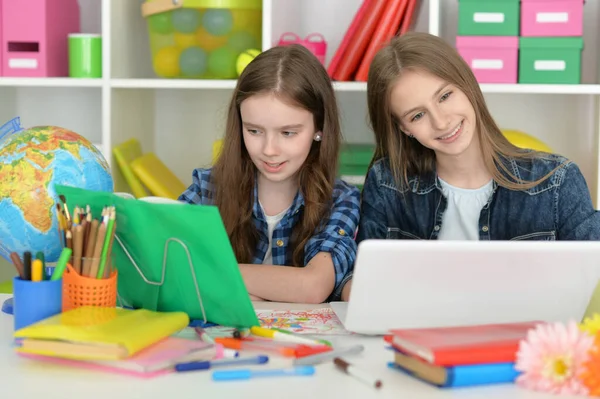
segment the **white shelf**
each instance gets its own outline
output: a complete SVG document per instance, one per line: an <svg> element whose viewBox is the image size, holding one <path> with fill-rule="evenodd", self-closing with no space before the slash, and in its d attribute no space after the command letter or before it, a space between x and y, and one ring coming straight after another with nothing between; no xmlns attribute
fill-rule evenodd
<svg viewBox="0 0 600 399"><path fill-rule="evenodd" d="M484 93L497 93L520 94L559 94L600 95L600 85L594 84L588 84L570 85L558 84L554 85L550 84L481 84L480 87Z"/></svg>
<svg viewBox="0 0 600 399"><path fill-rule="evenodd" d="M158 78L138 79L85 79L63 78L20 78L0 77L0 87L31 87L90 88L107 86L111 88L126 89L215 89L233 90L236 85L237 80L206 80L184 79L162 79ZM481 88L484 93L529 94L562 94L585 95L600 95L600 84L559 85L545 84L482 84ZM366 82L336 82L332 83L337 92L366 92Z"/></svg>
<svg viewBox="0 0 600 399"><path fill-rule="evenodd" d="M237 80L205 80L183 79L112 79L110 82L110 86L114 88L150 89L231 89L235 88Z"/></svg>
<svg viewBox="0 0 600 399"><path fill-rule="evenodd" d="M223 134L231 92L236 87L237 80L160 79L154 75L146 22L141 15L140 1L106 0L78 0L82 11L82 31L92 33L101 33L103 38L103 79L41 78L18 78L0 77L0 123L15 116L21 116L24 125L43 124L62 125L84 135L102 149L113 170L118 181L120 177L111 154L112 147L130 138L139 138L145 151L154 151L183 182L189 184L191 169L210 164L212 142ZM585 2L582 81L586 84L574 85L482 84L481 88L494 119L501 128L521 130L544 141L555 151L571 158L580 166L591 190L596 204L600 204L600 45L595 44L600 36L600 2ZM276 44L283 33L293 32L303 37L310 33L319 32L327 39L326 67L330 61L363 0L263 0L262 51ZM349 142L374 143L374 138L368 124L366 82L333 82L338 97L344 136ZM435 34L453 43L456 36L458 3L454 0L422 0L414 26L415 30Z"/></svg>
<svg viewBox="0 0 600 399"><path fill-rule="evenodd" d="M0 77L0 86L5 87L101 87L103 83L101 79L92 79L66 78L30 78L8 77Z"/></svg>

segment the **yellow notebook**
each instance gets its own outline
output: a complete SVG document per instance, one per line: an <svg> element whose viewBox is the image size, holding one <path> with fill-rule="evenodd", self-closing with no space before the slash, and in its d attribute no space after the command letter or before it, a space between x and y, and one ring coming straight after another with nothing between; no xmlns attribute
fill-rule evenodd
<svg viewBox="0 0 600 399"><path fill-rule="evenodd" d="M130 165L135 175L151 192L155 196L173 199L177 199L187 188L165 164L153 153L149 152L135 159Z"/></svg>
<svg viewBox="0 0 600 399"><path fill-rule="evenodd" d="M141 182L136 176L130 165L133 160L142 156L142 151L140 142L136 139L130 139L114 147L112 151L121 172L135 197L139 198L147 196L148 192Z"/></svg>
<svg viewBox="0 0 600 399"><path fill-rule="evenodd" d="M18 330L13 334L17 341L17 351L19 352L74 359L116 360L126 358L159 341L185 328L189 323L189 316L183 312L157 312L143 309L131 310L118 308L81 307L54 316Z"/></svg>

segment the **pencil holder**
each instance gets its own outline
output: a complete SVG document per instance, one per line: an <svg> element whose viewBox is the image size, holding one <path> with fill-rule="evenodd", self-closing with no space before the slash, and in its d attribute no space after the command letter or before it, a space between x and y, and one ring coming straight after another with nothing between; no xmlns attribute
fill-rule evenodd
<svg viewBox="0 0 600 399"><path fill-rule="evenodd" d="M63 275L63 283L62 308L63 312L83 306L108 307L116 307L117 291L117 271L113 270L108 278L95 278L83 276L77 273L71 265L67 263L67 267Z"/></svg>
<svg viewBox="0 0 600 399"><path fill-rule="evenodd" d="M52 281L49 280L36 282L27 280L23 280L19 277L13 278L13 301L14 327L15 331L42 320L60 313L62 309L62 279Z"/></svg>

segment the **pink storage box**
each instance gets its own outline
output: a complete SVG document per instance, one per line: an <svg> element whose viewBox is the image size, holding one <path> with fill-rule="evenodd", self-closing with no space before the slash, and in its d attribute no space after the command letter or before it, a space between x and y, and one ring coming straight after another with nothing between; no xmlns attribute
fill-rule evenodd
<svg viewBox="0 0 600 399"><path fill-rule="evenodd" d="M517 83L518 67L518 51L519 41L518 37L496 36L458 36L456 40L456 46L458 51L471 68L475 76L479 83Z"/></svg>
<svg viewBox="0 0 600 399"><path fill-rule="evenodd" d="M3 0L0 0L0 46L2 46L4 42L3 43L2 37L2 33L3 29L2 24L3 26L2 12L3 4ZM3 53L2 49L0 47L0 76L2 76L2 65L3 65L2 61L3 57L2 53Z"/></svg>
<svg viewBox="0 0 600 399"><path fill-rule="evenodd" d="M0 47L1 75L13 77L43 77L68 76L68 33L80 33L80 23L79 6L77 0L0 0L0 31Z"/></svg>
<svg viewBox="0 0 600 399"><path fill-rule="evenodd" d="M312 33L308 35L303 39L296 34L291 32L285 32L280 38L277 44L279 46L283 46L296 43L301 45L305 47L313 53L319 60L323 65L325 62L327 43L324 37L319 33Z"/></svg>
<svg viewBox="0 0 600 399"><path fill-rule="evenodd" d="M543 36L550 37L583 36L583 12L584 0L522 0L521 7L521 36L538 37Z"/></svg>

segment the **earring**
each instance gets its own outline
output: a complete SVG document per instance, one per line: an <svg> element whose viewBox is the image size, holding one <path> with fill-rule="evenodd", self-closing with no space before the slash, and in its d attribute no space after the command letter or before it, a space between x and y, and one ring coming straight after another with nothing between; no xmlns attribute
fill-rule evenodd
<svg viewBox="0 0 600 399"><path fill-rule="evenodd" d="M316 134L314 140L318 142L321 141L321 136L320 134Z"/></svg>
<svg viewBox="0 0 600 399"><path fill-rule="evenodd" d="M405 131L401 130L402 133L408 135L409 138L414 138L414 135L411 134Z"/></svg>

